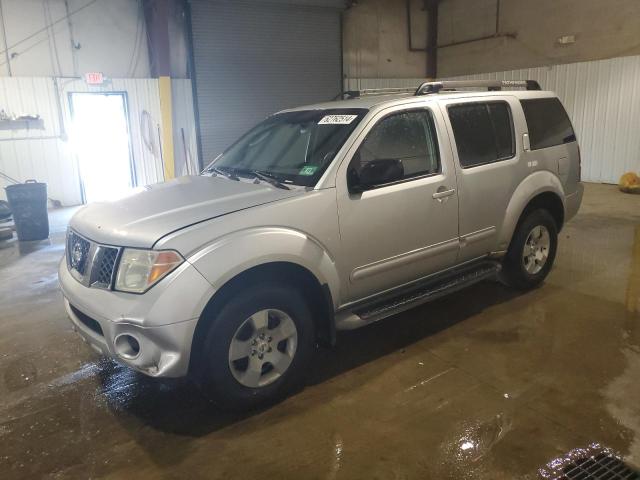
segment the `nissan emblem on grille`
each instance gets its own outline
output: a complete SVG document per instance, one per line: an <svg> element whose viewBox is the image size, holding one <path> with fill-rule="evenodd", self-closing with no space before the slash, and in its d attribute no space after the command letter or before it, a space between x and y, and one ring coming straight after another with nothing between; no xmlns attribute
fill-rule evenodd
<svg viewBox="0 0 640 480"><path fill-rule="evenodd" d="M110 246L96 244L84 238L70 229L68 236L67 245L67 265L73 277L83 285L98 288L107 289L111 288L112 277L115 270L119 252L119 248Z"/></svg>
<svg viewBox="0 0 640 480"><path fill-rule="evenodd" d="M79 266L82 260L83 255L82 250L80 243L75 242L73 246L73 250L71 254L71 263L72 267L77 269L78 270L79 270Z"/></svg>
<svg viewBox="0 0 640 480"><path fill-rule="evenodd" d="M79 274L84 274L86 269L87 257L89 249L89 242L72 232L71 231L69 245L70 249L69 254L69 261L71 268L76 270Z"/></svg>

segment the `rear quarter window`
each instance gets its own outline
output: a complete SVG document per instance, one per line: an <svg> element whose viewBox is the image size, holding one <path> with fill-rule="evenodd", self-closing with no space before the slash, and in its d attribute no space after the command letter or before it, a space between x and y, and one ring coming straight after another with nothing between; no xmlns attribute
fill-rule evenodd
<svg viewBox="0 0 640 480"><path fill-rule="evenodd" d="M521 100L524 113L527 122L531 148L533 150L574 142L576 139L570 120L564 108L558 98L544 98L540 99L533 99Z"/></svg>

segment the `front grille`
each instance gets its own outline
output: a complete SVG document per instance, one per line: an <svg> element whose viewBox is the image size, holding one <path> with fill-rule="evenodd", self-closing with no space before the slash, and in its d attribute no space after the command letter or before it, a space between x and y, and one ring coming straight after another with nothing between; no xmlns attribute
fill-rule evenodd
<svg viewBox="0 0 640 480"><path fill-rule="evenodd" d="M561 480L605 479L610 480L636 480L640 479L640 475L631 469L619 459L606 453L601 453L594 457L581 458L574 461L563 468Z"/></svg>
<svg viewBox="0 0 640 480"><path fill-rule="evenodd" d="M103 331L100 325L97 321L85 314L79 310L74 306L70 304L70 307L72 311L81 323L91 330L95 333L99 334L100 336L104 336Z"/></svg>
<svg viewBox="0 0 640 480"><path fill-rule="evenodd" d="M67 265L72 275L81 283L86 286L107 289L111 288L115 271L116 271L120 248L111 246L101 245L86 239L69 228L67 238L66 251Z"/></svg>
<svg viewBox="0 0 640 480"><path fill-rule="evenodd" d="M93 275L91 283L91 286L96 286L104 288L110 288L112 281L112 277L114 272L119 251L117 248L109 247L99 247L99 253L96 258Z"/></svg>

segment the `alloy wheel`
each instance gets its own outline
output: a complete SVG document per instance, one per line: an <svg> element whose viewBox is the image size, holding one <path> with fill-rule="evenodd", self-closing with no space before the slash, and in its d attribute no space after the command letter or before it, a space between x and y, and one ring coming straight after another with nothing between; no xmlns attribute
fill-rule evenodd
<svg viewBox="0 0 640 480"><path fill-rule="evenodd" d="M291 317L285 312L275 309L263 309L253 314L240 325L233 336L229 346L229 353L228 357L229 367L235 379L245 387L254 388L264 387L274 382L284 374L290 366L296 353L298 334L296 326Z"/></svg>

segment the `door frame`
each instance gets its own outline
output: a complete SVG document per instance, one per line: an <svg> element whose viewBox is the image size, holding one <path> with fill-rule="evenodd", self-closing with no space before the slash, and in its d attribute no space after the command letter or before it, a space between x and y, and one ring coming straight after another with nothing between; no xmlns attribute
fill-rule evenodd
<svg viewBox="0 0 640 480"><path fill-rule="evenodd" d="M447 130L442 111L438 103L432 99L426 98L420 102L410 101L388 106L373 112L365 117L359 131L355 135L351 143L335 168L335 182L337 206L339 212L342 195L350 198L356 195L348 192L347 177L348 167L353 157L371 131L384 119L392 115L408 111L419 110L427 110L431 112L435 124L440 160L440 172L406 179L366 191L358 195L381 195L388 190L403 190L405 184L411 182L421 182L427 184L449 178L456 190L455 201L458 206L458 200L457 172ZM413 253L421 253L425 254L433 252L433 248L443 248L447 244L452 243L451 247L456 251L456 259L451 266L457 265L457 257L459 253L459 241L458 208L456 208L456 234L451 238L444 241L429 245L422 245L416 250L404 252L385 258L379 259L369 264L356 266L358 268L339 271L340 278L347 287L348 304L360 302L367 298L381 294L391 289L382 288L377 291L373 291L360 298L353 297L352 273L359 269L397 260ZM402 283L410 284L438 272L433 272ZM341 243L340 257L345 258L344 245ZM339 229L343 228L341 223Z"/></svg>
<svg viewBox="0 0 640 480"><path fill-rule="evenodd" d="M79 94L86 95L121 96L123 100L124 112L128 142L130 179L133 189L138 186L133 147L132 142L132 136L130 122L130 115L128 103L128 91L71 91L67 93L67 100L68 102L72 129L74 124L74 117L73 94ZM82 204L86 204L86 195L81 169L78 167L78 179L80 188ZM80 159L76 155L77 162Z"/></svg>

